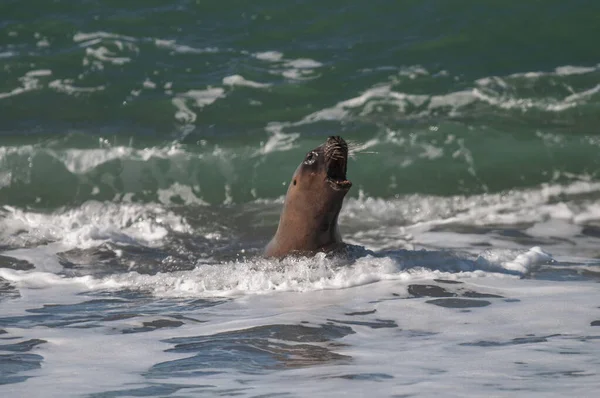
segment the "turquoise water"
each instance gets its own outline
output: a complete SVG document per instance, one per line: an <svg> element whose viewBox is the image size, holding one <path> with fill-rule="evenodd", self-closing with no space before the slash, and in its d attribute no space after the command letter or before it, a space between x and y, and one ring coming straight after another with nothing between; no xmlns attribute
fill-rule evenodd
<svg viewBox="0 0 600 398"><path fill-rule="evenodd" d="M399 194L418 193L439 195L472 194L535 186L542 183L598 178L599 63L596 39L600 36L600 6L591 1L473 2L416 1L359 3L337 2L261 2L257 4L177 1L173 2L43 1L3 3L1 11L0 50L3 78L0 83L1 194L3 203L49 209L64 205L76 205L92 198L106 200L129 193L138 201L156 201L156 191L177 184L195 188L196 196L212 204L224 201L226 184L235 203L279 196L301 154L332 134L340 134L359 145L370 141L369 154L357 154L351 166L354 184L370 195L386 198Z"/></svg>
<svg viewBox="0 0 600 398"><path fill-rule="evenodd" d="M112 397L129 396L381 396L596 396L600 382L599 346L600 216L600 1L272 1L14 1L0 1L0 396ZM306 258L271 261L258 256L275 231L288 182L305 153L332 135L341 135L351 146L347 177L354 183L338 219L343 240L356 246L357 258Z"/></svg>

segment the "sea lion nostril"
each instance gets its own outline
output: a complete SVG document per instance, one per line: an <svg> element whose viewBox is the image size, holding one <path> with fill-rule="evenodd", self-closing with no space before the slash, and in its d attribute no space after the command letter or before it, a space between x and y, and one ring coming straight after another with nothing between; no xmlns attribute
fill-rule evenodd
<svg viewBox="0 0 600 398"><path fill-rule="evenodd" d="M329 136L327 141L328 145L335 144L341 145L344 146L346 145L345 141L339 136Z"/></svg>

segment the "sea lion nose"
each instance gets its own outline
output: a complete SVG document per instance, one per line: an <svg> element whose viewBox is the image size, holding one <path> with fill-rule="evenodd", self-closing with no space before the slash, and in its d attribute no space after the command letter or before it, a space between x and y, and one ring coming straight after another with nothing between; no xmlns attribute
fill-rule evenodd
<svg viewBox="0 0 600 398"><path fill-rule="evenodd" d="M342 137L338 136L329 136L325 146L325 150L326 154L332 151L338 152L339 153L340 152L344 154L343 156L347 156L348 148L347 144L346 143Z"/></svg>
<svg viewBox="0 0 600 398"><path fill-rule="evenodd" d="M342 145L346 145L345 141L343 140L341 136L329 136L327 142L330 145L335 144Z"/></svg>

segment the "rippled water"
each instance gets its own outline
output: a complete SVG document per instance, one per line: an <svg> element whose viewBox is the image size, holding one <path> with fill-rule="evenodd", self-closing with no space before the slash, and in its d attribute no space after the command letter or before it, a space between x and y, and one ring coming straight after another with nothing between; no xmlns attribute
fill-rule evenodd
<svg viewBox="0 0 600 398"><path fill-rule="evenodd" d="M365 396L595 396L600 384L600 260L599 150L600 68L596 38L600 36L600 6L586 0L531 2L503 1L299 2L90 1L4 1L0 6L0 312L0 393L4 396ZM344 257L291 258L278 262L259 257L276 228L286 187L303 154L333 134L343 136L352 147L347 176L354 182L339 219L343 240L354 245Z"/></svg>

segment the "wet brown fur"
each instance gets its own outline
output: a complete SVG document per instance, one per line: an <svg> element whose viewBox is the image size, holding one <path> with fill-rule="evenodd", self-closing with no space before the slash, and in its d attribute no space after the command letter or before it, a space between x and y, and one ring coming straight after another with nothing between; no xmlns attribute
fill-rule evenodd
<svg viewBox="0 0 600 398"><path fill-rule="evenodd" d="M337 222L344 198L351 184L346 178L348 151L345 141L339 137L329 137L326 143L309 152L294 174L288 189L277 232L265 250L265 256L280 258L290 254L305 255L313 254L319 251L330 251L343 245L338 229ZM316 154L316 160L311 164L306 164L312 159Z"/></svg>

